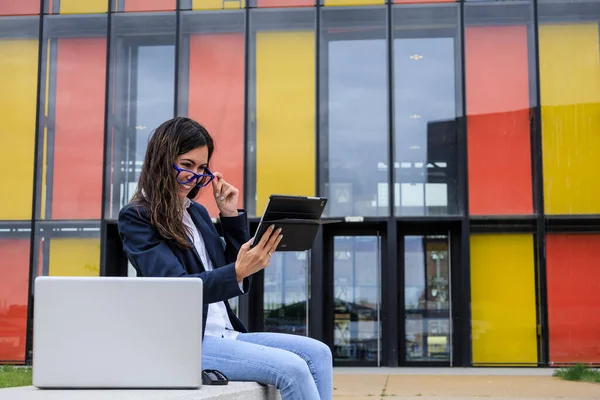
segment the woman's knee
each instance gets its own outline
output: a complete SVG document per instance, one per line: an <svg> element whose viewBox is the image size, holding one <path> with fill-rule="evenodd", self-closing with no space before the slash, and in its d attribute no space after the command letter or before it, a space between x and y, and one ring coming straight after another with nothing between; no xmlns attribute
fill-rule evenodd
<svg viewBox="0 0 600 400"><path fill-rule="evenodd" d="M291 352L287 352L285 359L278 363L274 364L280 371L283 378L290 384L301 382L305 380L312 379L312 376L308 366L305 360L299 356Z"/></svg>
<svg viewBox="0 0 600 400"><path fill-rule="evenodd" d="M318 365L322 365L324 364L328 366L332 366L332 354L331 349L327 345L322 342L315 339L309 338L307 345L309 347L308 352L313 360L314 363Z"/></svg>

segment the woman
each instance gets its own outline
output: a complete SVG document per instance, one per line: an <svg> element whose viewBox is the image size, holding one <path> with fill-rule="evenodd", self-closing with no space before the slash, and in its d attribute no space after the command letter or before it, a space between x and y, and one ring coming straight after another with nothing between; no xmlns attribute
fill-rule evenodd
<svg viewBox="0 0 600 400"><path fill-rule="evenodd" d="M266 267L282 236L281 232L270 227L255 247L251 248L246 211L237 209L239 191L218 172L212 173L208 168L214 149L213 140L203 126L188 118L177 117L165 122L158 127L150 138L136 193L119 214L118 225L125 252L139 276L202 278L204 288L203 341L202 369L216 369L222 372L232 381L254 381L275 386L279 389L283 400L323 400L332 398L332 357L329 348L321 342L301 336L273 333L250 333L229 307L228 300L248 292L252 275ZM219 211L224 243L219 236L205 208L194 200L200 189L211 185Z"/></svg>

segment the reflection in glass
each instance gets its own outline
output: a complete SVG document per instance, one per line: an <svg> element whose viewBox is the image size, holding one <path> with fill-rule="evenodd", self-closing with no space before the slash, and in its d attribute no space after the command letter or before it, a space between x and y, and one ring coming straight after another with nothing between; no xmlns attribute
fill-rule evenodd
<svg viewBox="0 0 600 400"><path fill-rule="evenodd" d="M458 9L455 5L435 6L394 6L394 41L393 48L395 145L394 173L395 215L414 215L422 216L455 214L461 211L458 200L457 129L456 117L460 116L460 83Z"/></svg>
<svg viewBox="0 0 600 400"><path fill-rule="evenodd" d="M66 221L64 222L41 222L36 225L36 229L34 242L36 246L33 265L37 266L37 270L33 274L33 279L38 276L100 276L100 223L85 221Z"/></svg>
<svg viewBox="0 0 600 400"><path fill-rule="evenodd" d="M83 15L52 15L45 17L43 47L43 77L40 81L47 96L40 96L40 110L44 110L45 114L38 132L40 142L46 143L42 150L45 166L41 168L43 176L38 182L38 193L42 193L43 202L38 207L39 219L100 219L102 207L103 150L105 123L107 22L108 18L104 13Z"/></svg>
<svg viewBox="0 0 600 400"><path fill-rule="evenodd" d="M405 256L404 288L406 317L405 324L405 347L406 361L451 361L452 337L450 314L451 310L449 245L448 236L406 236L404 240Z"/></svg>
<svg viewBox="0 0 600 400"><path fill-rule="evenodd" d="M325 214L339 216L355 215L366 216L388 215L388 149L387 65L385 32L386 22L386 10L382 8L372 9L322 9L320 93L321 174L324 182L321 190L324 196L329 198ZM357 24L366 28L355 28Z"/></svg>
<svg viewBox="0 0 600 400"><path fill-rule="evenodd" d="M600 187L597 176L600 147L600 26L600 3L596 1L542 1L538 8L539 66L543 165L544 201L545 213L555 215L600 214Z"/></svg>
<svg viewBox="0 0 600 400"><path fill-rule="evenodd" d="M38 78L39 28L39 17L28 17L10 18L0 17L0 200L0 362L21 363L25 361L29 288L29 280L32 198L34 173L37 89ZM19 7L15 1L0 4L0 13L31 12L25 7ZM37 12L39 12L39 1L37 1Z"/></svg>
<svg viewBox="0 0 600 400"><path fill-rule="evenodd" d="M559 366L568 363L581 363L600 364L600 348L598 339L600 335L600 299L598 293L600 278L600 268L598 268L598 250L600 246L600 233L549 233L547 237L547 268L548 314L549 346L549 361L551 366Z"/></svg>
<svg viewBox="0 0 600 400"><path fill-rule="evenodd" d="M112 66L110 87L112 91L109 121L109 156L112 161L111 181L107 217L115 219L120 208L129 202L136 188L150 133L164 121L174 116L174 103L175 33L175 13L151 13L129 14L113 14L111 47L112 57L115 61Z"/></svg>
<svg viewBox="0 0 600 400"><path fill-rule="evenodd" d="M128 12L155 11L174 11L176 8L177 0L121 0L113 2L113 11Z"/></svg>
<svg viewBox="0 0 600 400"><path fill-rule="evenodd" d="M27 220L31 219L35 152L35 131L38 72L38 52L39 17L28 17L10 18L0 17L0 192L0 220ZM19 167L19 174L14 174L15 166Z"/></svg>
<svg viewBox="0 0 600 400"><path fill-rule="evenodd" d="M380 356L380 342L381 338L379 314L380 306L380 250L381 242L379 237L371 236L344 237L340 236L334 238L334 357L335 361L368 361L379 364Z"/></svg>
<svg viewBox="0 0 600 400"><path fill-rule="evenodd" d="M11 223L0 223L0 326L0 361L9 360L23 362L25 356L28 296L30 241L30 223L9 222Z"/></svg>
<svg viewBox="0 0 600 400"><path fill-rule="evenodd" d="M50 14L61 14L65 15L76 14L105 14L108 10L108 6L109 2L106 0L44 0L44 12ZM11 0L9 1L19 2L24 1L22 0ZM26 1L32 1L30 0L24 0Z"/></svg>
<svg viewBox="0 0 600 400"><path fill-rule="evenodd" d="M5 15L9 16L24 15L34 15L40 13L40 0L0 0L0 16Z"/></svg>
<svg viewBox="0 0 600 400"><path fill-rule="evenodd" d="M307 294L308 274L310 262L309 252L278 252L273 254L270 266L264 270L264 319L265 331L303 335L307 335Z"/></svg>
<svg viewBox="0 0 600 400"><path fill-rule="evenodd" d="M215 149L209 166L213 172L220 172L226 181L239 188L238 208L244 208L244 99L245 77L244 59L245 47L245 11L228 10L219 12L180 12L181 37L180 37L178 85L178 115L191 117L204 125L215 141ZM214 193L209 188L201 191L196 200L204 205L211 216L217 217L219 212L214 200Z"/></svg>
<svg viewBox="0 0 600 400"><path fill-rule="evenodd" d="M511 2L482 4L478 3L466 4L464 8L465 33L465 74L467 126L469 197L470 215L518 215L533 214L531 144L531 121L534 111L531 107L535 106L535 78L531 73L535 63L532 37L533 13L533 2L517 1Z"/></svg>
<svg viewBox="0 0 600 400"><path fill-rule="evenodd" d="M308 196L315 195L315 90L316 84L315 57L316 37L315 33L316 13L314 8L299 8L295 9L253 9L249 11L250 15L248 103L247 182L246 208L251 216L261 216L272 193Z"/></svg>

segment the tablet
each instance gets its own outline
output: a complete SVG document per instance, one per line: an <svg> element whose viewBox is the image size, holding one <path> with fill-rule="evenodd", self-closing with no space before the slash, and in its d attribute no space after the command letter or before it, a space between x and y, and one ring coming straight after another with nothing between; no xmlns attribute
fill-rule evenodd
<svg viewBox="0 0 600 400"><path fill-rule="evenodd" d="M262 217L261 217L252 246L253 247L260 241L264 233L272 223L277 228L282 228L282 233L283 237L277 248L278 251L305 251L311 248L320 225L326 222L320 220L327 203L327 198L315 197L280 195L271 195L269 199Z"/></svg>

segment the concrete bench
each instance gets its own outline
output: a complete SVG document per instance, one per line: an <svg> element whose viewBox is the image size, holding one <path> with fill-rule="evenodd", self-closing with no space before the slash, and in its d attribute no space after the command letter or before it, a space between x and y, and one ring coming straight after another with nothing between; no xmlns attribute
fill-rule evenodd
<svg viewBox="0 0 600 400"><path fill-rule="evenodd" d="M53 390L41 390L31 386L4 389L0 389L0 400L8 399L23 400L139 400L198 400L202 399L223 400L281 400L279 392L275 387L263 385L253 382L231 382L227 386L204 386L199 390Z"/></svg>

